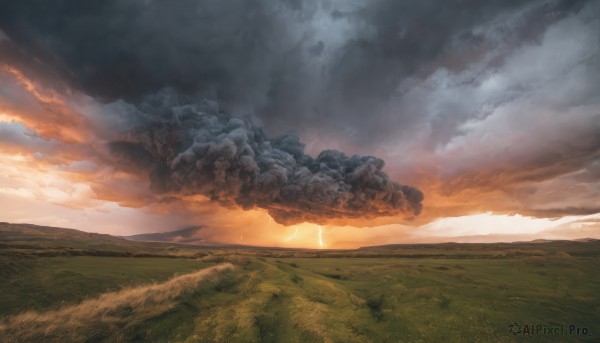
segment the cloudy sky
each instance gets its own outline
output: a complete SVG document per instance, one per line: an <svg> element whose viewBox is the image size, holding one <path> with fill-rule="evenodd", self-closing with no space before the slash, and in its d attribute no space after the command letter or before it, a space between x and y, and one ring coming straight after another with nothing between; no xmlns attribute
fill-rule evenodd
<svg viewBox="0 0 600 343"><path fill-rule="evenodd" d="M259 0L105 1L26 0L0 3L0 220L66 227L120 235L173 230L202 224L201 236L210 241L242 244L332 248L408 242L479 242L600 237L600 3L592 0L538 1Z"/></svg>

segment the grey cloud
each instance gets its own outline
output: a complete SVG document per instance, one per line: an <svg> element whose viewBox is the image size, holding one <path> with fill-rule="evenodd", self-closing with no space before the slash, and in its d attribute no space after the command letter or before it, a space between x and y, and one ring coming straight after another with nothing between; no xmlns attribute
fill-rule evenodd
<svg viewBox="0 0 600 343"><path fill-rule="evenodd" d="M45 141L39 137L36 137L35 133L25 127L21 123L13 122L0 122L0 145L4 148L17 148L26 149L35 152L46 152L51 150L55 146L54 142Z"/></svg>
<svg viewBox="0 0 600 343"><path fill-rule="evenodd" d="M356 133L350 139L360 143L379 142L394 134L410 132L421 120L419 114L395 109L392 103L404 78L426 76L438 67L466 68L475 52L496 43L481 30L472 30L502 15L509 15L533 8L526 24L508 29L518 32L519 42L533 39L550 22L581 7L582 1L407 1L385 0L357 2L338 1L186 0L175 3L167 1L41 1L5 2L0 8L0 27L23 49L52 65L66 65L65 75L89 94L108 100L123 98L134 102L167 86L187 94L199 94L218 101L225 108L251 110L268 129L277 132L293 129L298 131L319 126L323 131L342 137L341 131ZM452 129L452 123L438 120L443 129Z"/></svg>
<svg viewBox="0 0 600 343"><path fill-rule="evenodd" d="M220 113L213 103L181 96L170 90L163 90L157 94L146 98L131 116L135 123L132 130L124 134L124 139L110 144L119 164L123 160L137 165L138 169L146 169L152 164L150 173L151 187L157 193L175 195L203 195L225 206L239 206L247 210L257 207L266 209L277 222L285 224L304 222L326 223L336 219L355 218L367 219L383 216L413 217L420 213L423 194L418 189L392 181L382 170L384 161L371 156L347 156L339 151L327 150L312 158L304 153L304 147L294 133L288 133L272 138L246 118Z"/></svg>
<svg viewBox="0 0 600 343"><path fill-rule="evenodd" d="M0 30L0 42L6 41L10 40L2 30Z"/></svg>

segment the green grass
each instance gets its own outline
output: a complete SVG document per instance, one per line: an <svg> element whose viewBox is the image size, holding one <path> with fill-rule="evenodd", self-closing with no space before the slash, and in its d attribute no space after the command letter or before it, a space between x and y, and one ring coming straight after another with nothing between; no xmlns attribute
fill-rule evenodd
<svg viewBox="0 0 600 343"><path fill-rule="evenodd" d="M125 306L110 310L105 319L84 321L69 329L46 328L50 335L31 336L31 341L148 342L445 342L600 342L600 276L598 272L600 249L598 243L553 242L544 244L522 243L517 244L396 246L348 251L330 251L240 248L207 250L184 246L185 256L196 258L172 258L173 245L135 243L132 249L149 252L157 257L134 258L129 257L82 256L46 257L37 253L35 248L9 248L0 255L0 336L9 341L23 341L12 335L36 329L35 318L44 318L44 313L64 315L77 305L111 292L152 283L167 285L172 277L224 262L234 263L235 270L218 274L159 302L149 300L136 308ZM507 328L513 321L520 324L571 325L588 328L588 336L513 336ZM19 324L14 315L32 309L37 311L26 324ZM64 242L60 239L38 250L58 249ZM83 249L95 253L80 239ZM119 241L117 250L128 244ZM6 245L13 244L3 236ZM103 248L112 251L110 244Z"/></svg>
<svg viewBox="0 0 600 343"><path fill-rule="evenodd" d="M600 333L599 318L600 301L597 294L600 289L600 275L596 272L598 264L596 259L523 258L495 260L475 259L373 259L292 259L285 261L297 264L300 269L321 275L335 274L342 276L329 281L341 286L352 294L367 300L367 305L378 308L373 315L374 321L367 326L373 329L369 336L376 337L375 341L470 341L478 338L484 341L506 341L513 337L508 336L508 326L511 322L556 325L574 323ZM583 337L560 337L557 341L581 341ZM544 342L549 337L532 337Z"/></svg>
<svg viewBox="0 0 600 343"><path fill-rule="evenodd" d="M51 308L79 302L88 297L130 286L156 281L163 281L176 274L188 273L208 265L198 260L186 259L145 258L94 257L88 256L32 258L14 257L0 257L0 315L14 314L27 310L34 309L38 310Z"/></svg>
<svg viewBox="0 0 600 343"><path fill-rule="evenodd" d="M118 337L124 341L249 342L459 342L467 341L500 342L517 340L508 331L508 325L513 322L554 325L571 324L587 327L594 336L530 336L527 340L564 342L597 341L600 302L597 296L600 283L595 259L577 258L566 260L551 258L534 258L491 260L473 259L262 259L245 257L234 259L238 266L236 271L207 282L178 299L176 304L142 322L102 338L109 342ZM1 286L5 302L10 288L20 285L23 290L16 294L16 299L33 301L34 307L41 308L50 299L49 307L77 302L86 297L127 284L140 283L153 279L160 282L176 271L183 272L198 269L205 262L177 259L138 259L91 257L70 257L66 258L43 258L37 261L38 266L28 270L28 277ZM30 305L12 303L14 309L24 309ZM46 291L34 288L35 284L48 286Z"/></svg>

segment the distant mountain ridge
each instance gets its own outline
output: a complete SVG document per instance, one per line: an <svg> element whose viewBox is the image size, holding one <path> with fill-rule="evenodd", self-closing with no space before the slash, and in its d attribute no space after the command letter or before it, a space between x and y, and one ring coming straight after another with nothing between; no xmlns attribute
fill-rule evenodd
<svg viewBox="0 0 600 343"><path fill-rule="evenodd" d="M175 243L201 245L210 245L201 235L201 231L205 226L200 225L186 228L174 231L168 232L150 233L125 236L123 238L134 241L168 242Z"/></svg>
<svg viewBox="0 0 600 343"><path fill-rule="evenodd" d="M454 245L455 246L481 246L504 245L506 246L524 244L546 244L567 242L586 243L595 243L600 242L600 239L590 238L582 238L578 239L569 240L565 239L537 239L525 241L503 242L504 241L494 242L473 242L463 243L448 241L449 242L429 243L402 243L367 246L357 248L356 250L375 249L388 249L411 248L437 247L450 246Z"/></svg>

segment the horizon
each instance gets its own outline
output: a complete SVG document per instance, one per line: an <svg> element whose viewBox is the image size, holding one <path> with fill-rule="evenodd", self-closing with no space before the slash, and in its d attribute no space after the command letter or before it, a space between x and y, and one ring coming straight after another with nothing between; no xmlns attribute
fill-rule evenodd
<svg viewBox="0 0 600 343"><path fill-rule="evenodd" d="M87 231L72 227L61 227L18 222L12 223L0 221L0 224L4 223L14 225L34 225L34 226L73 230L81 232L100 234L106 234L111 236L128 240L179 244L193 246L200 246L208 248L213 247L237 247L275 249L297 249L320 250L353 250L370 247L402 245L425 245L448 244L489 244L536 243L536 241L556 242L561 241L581 241L598 240L598 238L590 237L569 238L562 235L544 236L548 238L537 238L538 236L534 234L508 235L500 235L494 234L466 236L440 237L431 238L426 241L417 239L415 240L405 240L396 243L383 240L382 244L359 245L359 243L351 244L347 244L336 242L332 245L328 244L323 244L318 235L315 235L316 241L314 244L308 244L301 246L286 244L274 246L255 244L251 243L247 244L236 242L205 240L201 234L200 230L207 228L201 225L174 229L169 231L147 232L130 235L117 235L103 232ZM132 237L170 234L193 230L195 235L200 231L200 236L184 237L180 236L170 237L170 239L157 240L145 238L135 239ZM197 243L188 243L182 239L191 239Z"/></svg>

